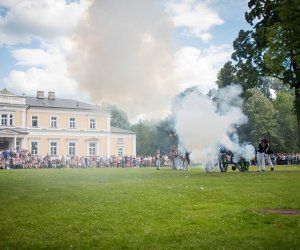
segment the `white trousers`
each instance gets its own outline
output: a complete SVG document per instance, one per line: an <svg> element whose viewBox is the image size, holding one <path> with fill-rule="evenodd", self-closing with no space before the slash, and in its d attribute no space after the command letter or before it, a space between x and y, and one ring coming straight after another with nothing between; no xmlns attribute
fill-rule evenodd
<svg viewBox="0 0 300 250"><path fill-rule="evenodd" d="M157 159L156 162L156 164L155 164L157 168L160 168L161 167L161 163L160 159Z"/></svg>
<svg viewBox="0 0 300 250"><path fill-rule="evenodd" d="M257 152L257 161L258 171L262 170L261 169L265 171L266 168L265 163L265 154L263 153Z"/></svg>
<svg viewBox="0 0 300 250"><path fill-rule="evenodd" d="M270 167L273 167L273 164L271 160L270 154L265 154L265 158L268 163Z"/></svg>
<svg viewBox="0 0 300 250"><path fill-rule="evenodd" d="M214 159L211 159L205 163L205 168L206 172L214 172L214 166L215 164Z"/></svg>

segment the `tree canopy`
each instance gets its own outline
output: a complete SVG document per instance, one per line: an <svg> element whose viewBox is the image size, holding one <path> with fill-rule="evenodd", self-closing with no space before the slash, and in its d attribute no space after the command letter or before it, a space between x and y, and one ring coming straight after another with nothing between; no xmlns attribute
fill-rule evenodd
<svg viewBox="0 0 300 250"><path fill-rule="evenodd" d="M300 0L250 0L248 3L249 10L245 15L245 19L253 28L247 31L241 30L233 43L234 51L232 55L233 63L226 63L219 73L218 78L218 84L220 88L225 84L229 84L228 79L234 83L237 82L242 86L245 93L249 89L256 88L261 90L267 97L271 97L270 86L275 78L280 80L282 84L285 84L294 90L294 108L297 118L298 134L297 132L298 144L300 146Z"/></svg>
<svg viewBox="0 0 300 250"><path fill-rule="evenodd" d="M128 117L125 111L118 109L117 106L111 106L111 117L110 122L112 127L113 126L124 129L131 129L131 125L128 119Z"/></svg>

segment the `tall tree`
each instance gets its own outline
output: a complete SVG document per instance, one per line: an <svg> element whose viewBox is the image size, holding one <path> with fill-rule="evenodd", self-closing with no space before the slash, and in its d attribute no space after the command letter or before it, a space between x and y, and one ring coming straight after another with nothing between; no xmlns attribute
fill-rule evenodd
<svg viewBox="0 0 300 250"><path fill-rule="evenodd" d="M141 120L138 123L133 125L132 128L133 131L136 132L136 142L137 154L140 155L153 155L155 151L154 140L155 136L152 128L145 122Z"/></svg>
<svg viewBox="0 0 300 250"><path fill-rule="evenodd" d="M283 145L283 139L278 136L277 129L277 124L276 119L278 111L274 107L272 101L267 98L260 90L256 89L250 89L247 94L249 97L245 105L244 110L249 119L248 125L242 126L242 130L247 130L247 134L248 138L242 138L243 140L252 142L255 145L260 138L272 138L273 143L278 149L277 145Z"/></svg>
<svg viewBox="0 0 300 250"><path fill-rule="evenodd" d="M227 86L231 84L237 84L238 82L238 80L236 74L236 69L233 65L231 61L227 62L226 62L223 67L218 73L217 78L217 82L216 82L219 88L222 88Z"/></svg>
<svg viewBox="0 0 300 250"><path fill-rule="evenodd" d="M156 127L156 148L160 148L163 154L168 154L170 153L170 149L172 145L177 145L178 143L178 137L175 132L174 127L174 122L171 117L168 117L158 123Z"/></svg>
<svg viewBox="0 0 300 250"><path fill-rule="evenodd" d="M233 44L234 51L231 58L235 61L235 72L238 83L242 86L244 93L248 90L256 87L260 89L262 85L262 79L263 75L261 71L262 71L263 67L263 61L262 61L258 51L255 48L255 41L252 35L253 35L252 31L247 31L241 30Z"/></svg>
<svg viewBox="0 0 300 250"><path fill-rule="evenodd" d="M112 126L124 129L131 129L131 125L128 119L126 112L117 108L117 106L113 106L115 105L111 106L111 120L110 118L111 126Z"/></svg>
<svg viewBox="0 0 300 250"><path fill-rule="evenodd" d="M278 91L276 95L276 99L274 101L274 108L278 111L276 119L278 128L277 127L279 137L284 139L284 143L277 149L283 152L297 152L297 121L296 116L292 110L293 106L294 96L291 92L283 91Z"/></svg>
<svg viewBox="0 0 300 250"><path fill-rule="evenodd" d="M241 30L238 37L234 42L234 47L235 51L231 57L237 62L237 66L239 70L237 74L243 74L250 84L255 82L255 80L261 80L265 77L273 77L279 79L284 83L289 85L295 92L295 100L294 105L297 117L298 137L298 143L300 146L300 38L300 0L250 0L248 3L249 11L245 16L247 21L254 29L250 31L245 31Z"/></svg>

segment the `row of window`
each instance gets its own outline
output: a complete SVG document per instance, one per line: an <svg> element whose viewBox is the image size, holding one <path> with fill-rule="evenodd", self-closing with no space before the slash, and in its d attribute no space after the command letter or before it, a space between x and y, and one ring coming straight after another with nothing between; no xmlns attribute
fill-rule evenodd
<svg viewBox="0 0 300 250"><path fill-rule="evenodd" d="M53 128L57 128L58 126L58 121L57 117L53 117L55 116L51 117L50 118L50 127ZM96 129L96 119L94 118L90 118L89 121L89 128L92 129ZM31 126L34 127L38 127L38 116L32 116L31 122ZM70 118L69 119L69 128L76 128L76 119L72 117Z"/></svg>
<svg viewBox="0 0 300 250"><path fill-rule="evenodd" d="M97 143L95 142L89 142L88 145L88 155L91 156L96 156L97 154ZM58 151L58 143L53 141L49 143L49 155L54 156L56 156ZM71 156L75 156L76 154L76 143L74 142L69 142L68 145L68 155ZM36 141L32 141L31 144L31 154L36 155L38 155L38 142ZM123 148L118 148L118 156L123 156Z"/></svg>
<svg viewBox="0 0 300 250"><path fill-rule="evenodd" d="M13 126L13 114L2 113L1 116L1 125L4 126ZM57 117L53 116L51 117L50 118L50 127L53 128L57 128L58 126L58 121ZM39 125L38 116L32 116L31 119L31 126L34 127L38 127ZM92 129L96 129L96 119L94 118L90 118L89 121L89 128ZM70 117L72 118L69 118L69 128L76 128L76 120L74 117Z"/></svg>

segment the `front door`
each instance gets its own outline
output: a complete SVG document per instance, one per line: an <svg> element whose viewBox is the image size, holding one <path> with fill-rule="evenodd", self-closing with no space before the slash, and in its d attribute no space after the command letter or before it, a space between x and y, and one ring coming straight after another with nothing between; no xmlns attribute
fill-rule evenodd
<svg viewBox="0 0 300 250"><path fill-rule="evenodd" d="M9 148L9 141L0 141L0 150L10 149Z"/></svg>

